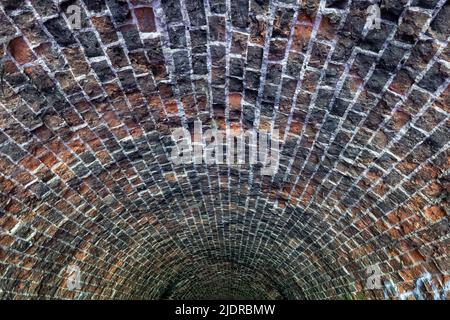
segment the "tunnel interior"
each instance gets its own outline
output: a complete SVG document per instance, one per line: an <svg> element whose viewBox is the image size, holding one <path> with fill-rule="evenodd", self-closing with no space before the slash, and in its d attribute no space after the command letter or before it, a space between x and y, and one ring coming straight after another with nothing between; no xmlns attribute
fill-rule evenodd
<svg viewBox="0 0 450 320"><path fill-rule="evenodd" d="M449 104L450 62L449 37L450 3L443 0L0 0L0 299L450 299L449 172ZM236 133L253 130L257 134L278 132L277 170L264 175L262 163L234 163L226 153L224 164L173 160L181 144L172 134L178 127L194 136L196 121L204 128ZM77 282L69 286L74 268Z"/></svg>

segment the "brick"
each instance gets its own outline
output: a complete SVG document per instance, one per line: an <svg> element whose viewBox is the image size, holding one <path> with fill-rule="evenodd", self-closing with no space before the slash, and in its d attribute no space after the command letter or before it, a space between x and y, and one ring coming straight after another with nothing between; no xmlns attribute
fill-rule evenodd
<svg viewBox="0 0 450 320"><path fill-rule="evenodd" d="M399 27L397 31L396 37L400 40L409 43L413 43L418 37L419 33L425 24L429 17L426 13L418 11L409 10L405 15L402 22Z"/></svg>
<svg viewBox="0 0 450 320"><path fill-rule="evenodd" d="M151 7L142 7L134 9L134 13L138 22L140 31L143 32L154 32L156 31L155 18L153 10Z"/></svg>
<svg viewBox="0 0 450 320"><path fill-rule="evenodd" d="M47 21L44 24L47 29L52 35L58 43L59 44L63 46L69 46L75 43L75 38L74 38L72 33L61 16L57 18L54 18Z"/></svg>
<svg viewBox="0 0 450 320"><path fill-rule="evenodd" d="M438 13L433 20L430 25L431 32L433 32L438 39L443 40L445 39L446 35L448 35L449 31L449 27L447 21L449 20L447 20L450 15L450 5L446 2L440 9Z"/></svg>
<svg viewBox="0 0 450 320"><path fill-rule="evenodd" d="M35 57L33 53L23 38L23 37L13 39L9 44L8 47L11 54L16 61L20 64L25 64L30 62L34 60Z"/></svg>
<svg viewBox="0 0 450 320"><path fill-rule="evenodd" d="M92 21L93 26L94 25L100 36L102 41L104 44L108 44L114 42L118 40L117 34L114 30L114 26L110 17L108 16L100 16L98 17L92 17L91 21Z"/></svg>
<svg viewBox="0 0 450 320"><path fill-rule="evenodd" d="M432 206L424 209L424 213L427 219L432 220L430 221L435 222L441 219L447 215L445 209L441 208L437 206Z"/></svg>

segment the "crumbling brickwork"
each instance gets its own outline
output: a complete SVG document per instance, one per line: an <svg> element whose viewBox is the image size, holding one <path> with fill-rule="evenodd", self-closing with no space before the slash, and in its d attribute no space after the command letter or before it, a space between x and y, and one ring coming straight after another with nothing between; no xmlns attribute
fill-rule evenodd
<svg viewBox="0 0 450 320"><path fill-rule="evenodd" d="M397 299L409 291L407 298L449 299L450 259L448 202L450 157L449 151L450 73L449 36L450 2L441 0L0 0L0 299L60 298L93 299L247 298L274 299ZM261 175L261 166L252 164L173 164L171 130L180 127L191 129L197 119L206 127L281 131L280 161L276 175ZM376 2L381 6L380 28L367 27L368 8ZM82 284L73 290L67 287L67 266L79 266ZM368 267L380 267L382 288L367 289ZM80 25L73 27L69 7L81 9ZM424 284L416 282L425 274L432 277Z"/></svg>

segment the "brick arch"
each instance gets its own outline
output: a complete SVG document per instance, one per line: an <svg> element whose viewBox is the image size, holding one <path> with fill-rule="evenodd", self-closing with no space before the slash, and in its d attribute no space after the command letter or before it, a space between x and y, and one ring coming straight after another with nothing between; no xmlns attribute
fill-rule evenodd
<svg viewBox="0 0 450 320"><path fill-rule="evenodd" d="M219 298L316 299L353 298L377 299L410 297L431 299L448 289L448 250L449 94L448 1L381 0L379 25L370 30L367 21L373 1L295 0L242 0L126 1L110 0L16 1L0 0L0 298L150 299L167 298ZM247 163L240 165L175 163L171 156L177 142L170 136L175 128L185 128L192 134L195 121L201 121L204 128L265 131L280 130L280 159L276 174L261 175L261 166ZM67 288L68 267L79 266L83 284L75 290ZM370 289L366 282L374 265L381 270L382 288ZM423 286L409 295L423 279L431 279L433 286ZM392 282L398 295L385 292ZM79 26L72 14L80 11Z"/></svg>

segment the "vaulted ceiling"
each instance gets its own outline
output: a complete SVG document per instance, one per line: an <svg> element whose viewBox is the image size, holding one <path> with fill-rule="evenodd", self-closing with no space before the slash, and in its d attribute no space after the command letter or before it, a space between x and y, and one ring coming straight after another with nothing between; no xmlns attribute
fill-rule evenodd
<svg viewBox="0 0 450 320"><path fill-rule="evenodd" d="M423 275L430 276L428 285L415 291L411 298L445 298L450 282L449 207L449 35L450 3L442 0L380 0L380 25L371 29L367 23L373 1L341 0L32 0L0 0L0 298L150 299L253 298L266 299L396 298L415 288ZM174 163L170 157L175 144L170 132L179 127L191 130L196 119L206 128L265 131L280 130L280 162L276 175L261 175L261 165L247 163L238 165ZM68 266L78 266L82 285L72 291L67 285ZM368 270L381 268L383 288L367 288ZM73 26L72 8L81 9L81 25Z"/></svg>

